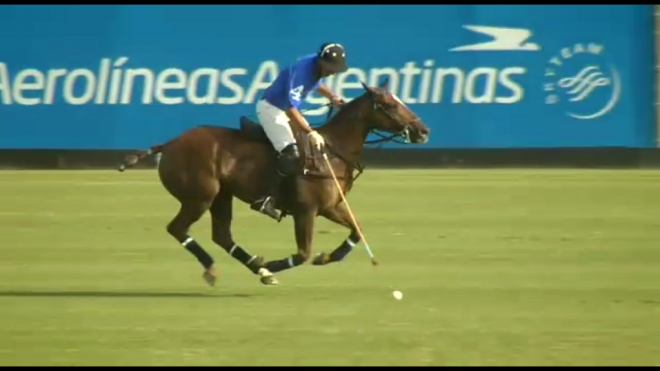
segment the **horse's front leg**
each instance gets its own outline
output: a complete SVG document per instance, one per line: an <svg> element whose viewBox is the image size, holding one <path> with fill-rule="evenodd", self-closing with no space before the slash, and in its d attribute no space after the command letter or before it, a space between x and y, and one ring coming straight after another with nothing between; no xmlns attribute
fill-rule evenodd
<svg viewBox="0 0 660 371"><path fill-rule="evenodd" d="M348 209L345 203L341 201L336 207L323 212L320 215L338 224L351 229L351 232L349 236L342 244L329 254L322 252L315 257L313 261L313 265L323 265L343 260L352 250L352 248L360 242L360 237L358 231L359 226L354 225Z"/></svg>
<svg viewBox="0 0 660 371"><path fill-rule="evenodd" d="M293 213L295 234L298 252L285 259L267 262L265 266L269 271L274 273L289 269L300 265L309 260L311 255L313 234L314 230L314 223L316 215L316 209L307 209L299 211Z"/></svg>

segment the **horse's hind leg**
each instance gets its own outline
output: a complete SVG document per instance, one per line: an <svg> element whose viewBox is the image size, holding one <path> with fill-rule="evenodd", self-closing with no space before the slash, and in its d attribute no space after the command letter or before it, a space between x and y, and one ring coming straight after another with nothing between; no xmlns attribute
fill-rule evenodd
<svg viewBox="0 0 660 371"><path fill-rule="evenodd" d="M360 242L360 237L358 231L359 226L354 225L350 216L350 213L344 202L342 202L332 209L325 211L320 214L329 220L351 229L351 232L348 238L337 248L329 254L323 252L316 256L313 261L313 265L323 265L334 262L338 262L344 259L352 250L352 248Z"/></svg>
<svg viewBox="0 0 660 371"><path fill-rule="evenodd" d="M279 284L272 273L263 267L264 261L263 257L250 254L246 251L233 240L231 233L231 225L233 214L233 197L230 192L222 190L216 197L210 208L210 212L212 217L212 235L213 241L224 249L228 254L248 268L252 272L260 276L262 283L269 285Z"/></svg>
<svg viewBox="0 0 660 371"><path fill-rule="evenodd" d="M212 286L215 284L216 276L213 258L191 237L187 234L190 228L208 209L211 202L207 201L182 200L179 212L167 226L167 231L189 251L192 255L196 257L205 270L203 277L208 284Z"/></svg>

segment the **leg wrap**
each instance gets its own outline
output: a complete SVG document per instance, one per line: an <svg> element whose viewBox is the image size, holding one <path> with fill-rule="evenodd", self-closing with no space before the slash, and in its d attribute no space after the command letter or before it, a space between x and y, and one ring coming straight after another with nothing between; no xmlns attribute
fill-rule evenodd
<svg viewBox="0 0 660 371"><path fill-rule="evenodd" d="M285 259L274 261L268 262L265 268L274 273L278 272L298 266L304 263L305 259L299 254L295 254L290 257Z"/></svg>
<svg viewBox="0 0 660 371"><path fill-rule="evenodd" d="M192 237L188 237L182 244L189 252L195 256L200 263L205 269L209 269L214 263L213 258L195 241Z"/></svg>
<svg viewBox="0 0 660 371"><path fill-rule="evenodd" d="M348 239L344 241L341 245L330 254L330 262L336 262L340 261L344 259L346 255L351 252L353 247L359 243L359 238L355 238L353 241L350 236Z"/></svg>
<svg viewBox="0 0 660 371"><path fill-rule="evenodd" d="M252 256L243 249L243 248L236 244L234 244L229 250L227 250L228 254L240 262L244 265L251 271L256 274L260 267L256 265L257 256Z"/></svg>

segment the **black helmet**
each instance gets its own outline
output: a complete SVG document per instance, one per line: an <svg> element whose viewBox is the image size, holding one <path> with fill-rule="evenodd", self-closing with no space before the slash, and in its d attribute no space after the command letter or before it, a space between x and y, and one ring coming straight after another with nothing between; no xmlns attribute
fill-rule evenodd
<svg viewBox="0 0 660 371"><path fill-rule="evenodd" d="M345 72L348 68L346 60L346 54L343 46L337 43L325 43L320 47L318 54L319 60L329 69L335 73Z"/></svg>

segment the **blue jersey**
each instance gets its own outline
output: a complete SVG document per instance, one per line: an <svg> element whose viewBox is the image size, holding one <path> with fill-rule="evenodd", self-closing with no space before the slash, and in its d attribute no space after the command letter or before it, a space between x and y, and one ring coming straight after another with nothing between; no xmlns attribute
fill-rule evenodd
<svg viewBox="0 0 660 371"><path fill-rule="evenodd" d="M313 54L301 58L287 68L283 69L271 86L267 88L264 94L265 100L277 107L284 110L292 106L298 109L306 97L319 87L323 79L317 80L317 56Z"/></svg>

